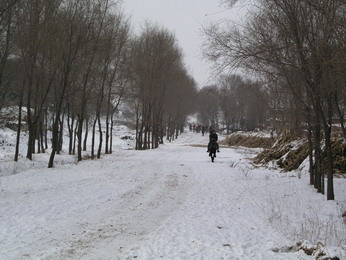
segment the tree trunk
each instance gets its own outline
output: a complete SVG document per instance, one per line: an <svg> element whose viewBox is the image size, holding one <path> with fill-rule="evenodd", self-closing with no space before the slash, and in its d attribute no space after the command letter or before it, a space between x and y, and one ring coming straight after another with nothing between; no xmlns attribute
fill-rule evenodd
<svg viewBox="0 0 346 260"><path fill-rule="evenodd" d="M52 168L54 164L54 159L56 152L58 148L59 136L59 119L60 117L59 110L58 110L56 115L55 116L52 129L52 149L51 154L49 159L48 168Z"/></svg>
<svg viewBox="0 0 346 260"><path fill-rule="evenodd" d="M114 124L113 119L113 115L111 115L111 119L110 134L110 140L109 149L109 153L112 154L113 137L113 128Z"/></svg>
<svg viewBox="0 0 346 260"><path fill-rule="evenodd" d="M103 136L101 124L100 114L97 119L98 123L99 131L99 146L97 156L97 157L99 160L101 156L102 144L103 140Z"/></svg>
<svg viewBox="0 0 346 260"><path fill-rule="evenodd" d="M29 101L27 108L27 117L28 135L27 152L26 158L27 158L30 160L32 160L33 146L33 141L34 139L33 134L34 136L33 130L33 126L31 118L31 112L30 103ZM30 98L31 97L27 98L30 99ZM29 93L28 95L30 96Z"/></svg>
<svg viewBox="0 0 346 260"><path fill-rule="evenodd" d="M315 158L314 163L315 161L314 168L315 184L314 186L317 190L317 192L322 193L322 185L321 181L322 175L322 168L321 166L322 162L321 143L321 132L319 120L319 115L317 120L316 118L316 120L314 128L314 144Z"/></svg>
<svg viewBox="0 0 346 260"><path fill-rule="evenodd" d="M110 153L109 150L109 126L110 128L109 120L108 107L107 109L106 122L106 126L105 141L105 154L109 154Z"/></svg>
<svg viewBox="0 0 346 260"><path fill-rule="evenodd" d="M93 123L92 132L92 137L91 152L91 159L94 159L95 155L95 142L96 128L96 124L97 118L95 118Z"/></svg>
<svg viewBox="0 0 346 260"><path fill-rule="evenodd" d="M77 146L77 159L78 161L82 161L82 132L84 120L84 116L82 115L78 115L78 120L77 125L78 123L77 133L77 137L78 141Z"/></svg>
<svg viewBox="0 0 346 260"><path fill-rule="evenodd" d="M331 141L332 121L333 114L332 103L332 94L328 95L327 106L328 112L327 110L328 118L328 122L324 124L325 126L325 142L327 158L327 200L334 200L334 195L333 174L333 165L332 146Z"/></svg>
<svg viewBox="0 0 346 260"><path fill-rule="evenodd" d="M76 153L76 147L77 137L78 123L76 122L75 128L73 134L74 134L73 143L73 147L72 154L75 155Z"/></svg>
<svg viewBox="0 0 346 260"><path fill-rule="evenodd" d="M17 162L18 160L19 153L20 135L21 131L21 127L22 119L21 121L22 113L22 109L23 97L23 93L21 93L20 101L19 105L18 122L17 130L16 145L14 160L15 161Z"/></svg>
<svg viewBox="0 0 346 260"><path fill-rule="evenodd" d="M73 146L74 134L74 123L75 119L73 114L72 116L69 116L67 120L68 120L68 125L69 141L69 146L68 150L69 155L72 155Z"/></svg>
<svg viewBox="0 0 346 260"><path fill-rule="evenodd" d="M332 154L331 135L331 127L328 127L325 132L325 140L327 159L327 200L334 200L333 173L333 161Z"/></svg>
<svg viewBox="0 0 346 260"><path fill-rule="evenodd" d="M87 149L87 142L89 130L89 116L87 116L85 120L85 132L83 144L83 151L86 151Z"/></svg>
<svg viewBox="0 0 346 260"><path fill-rule="evenodd" d="M45 153L44 140L44 119L43 117L40 121L39 131L40 141L41 149L42 153Z"/></svg>
<svg viewBox="0 0 346 260"><path fill-rule="evenodd" d="M60 154L62 150L63 143L63 139L64 125L64 118L65 112L63 112L61 120L59 120L59 124L60 128L59 133L59 140L57 150L57 154Z"/></svg>
<svg viewBox="0 0 346 260"><path fill-rule="evenodd" d="M45 150L49 149L48 148L48 110L46 107L45 113L45 117L44 132L44 142Z"/></svg>
<svg viewBox="0 0 346 260"><path fill-rule="evenodd" d="M310 111L307 111L307 120L308 126L307 133L309 152L309 165L310 181L310 185L315 185L314 165L313 160L313 146L312 133L311 118Z"/></svg>

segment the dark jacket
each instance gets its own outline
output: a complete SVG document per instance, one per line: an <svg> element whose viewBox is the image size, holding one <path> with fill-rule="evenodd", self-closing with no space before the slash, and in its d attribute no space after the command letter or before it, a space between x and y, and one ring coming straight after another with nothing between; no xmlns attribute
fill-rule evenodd
<svg viewBox="0 0 346 260"><path fill-rule="evenodd" d="M218 135L215 133L210 133L209 137L209 141L211 141L213 139L216 141L218 141Z"/></svg>

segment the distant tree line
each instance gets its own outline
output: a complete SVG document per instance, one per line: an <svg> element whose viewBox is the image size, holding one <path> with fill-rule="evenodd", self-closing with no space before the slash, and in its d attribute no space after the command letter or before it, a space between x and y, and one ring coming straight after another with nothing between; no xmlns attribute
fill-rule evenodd
<svg viewBox="0 0 346 260"><path fill-rule="evenodd" d="M258 82L245 79L243 76L237 75L222 75L215 85L206 86L199 91L198 100L198 120L205 125L209 125L219 130L223 130L228 134L235 131L247 131L262 130L268 127L269 124L272 124L269 119L270 117L268 103L268 95L262 82ZM276 131L281 131L283 126L278 124Z"/></svg>
<svg viewBox="0 0 346 260"><path fill-rule="evenodd" d="M270 98L266 104L270 107L275 118L279 115L286 114L288 118L289 129L293 132L299 132L302 127L306 128L309 143L310 159L310 183L321 193L325 193L324 180L325 172L321 162L326 162L327 168L327 200L334 199L333 180L333 162L332 147L333 121L337 120L340 125L343 137L346 137L345 123L346 97L346 6L344 0L332 0L328 1L316 0L260 0L249 8L250 13L246 21L240 27L232 22L214 25L204 29L207 37L205 52L206 57L215 62L215 66L219 69L225 69L240 68L244 71L261 79L264 83L264 89ZM238 1L227 1L231 5Z"/></svg>
<svg viewBox="0 0 346 260"><path fill-rule="evenodd" d="M82 151L89 150L92 158L100 158L102 152L107 154L112 153L112 136L116 110L122 102L128 102L135 112L136 138L136 149L156 148L163 140L164 136L171 138L181 132L187 114L192 111L188 103L196 93L194 80L189 76L184 66L182 53L173 34L162 28L148 24L144 25L141 35L136 35L131 31L130 21L121 10L121 1L109 0L1 0L0 5L0 110L8 106L19 106L17 140L14 161L18 160L22 121L24 117L28 133L27 158L32 159L33 153L42 153L51 146L51 151L48 167L53 167L55 155L61 153L64 141L68 143L68 154L77 154L78 161L82 160ZM68 133L68 141L64 140L64 132ZM87 147L89 139L92 147Z"/></svg>

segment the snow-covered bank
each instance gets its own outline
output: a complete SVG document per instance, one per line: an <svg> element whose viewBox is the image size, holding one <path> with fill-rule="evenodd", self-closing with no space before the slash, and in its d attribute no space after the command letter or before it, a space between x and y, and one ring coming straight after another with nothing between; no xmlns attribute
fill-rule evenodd
<svg viewBox="0 0 346 260"><path fill-rule="evenodd" d="M346 259L346 227L341 216L346 207L346 185L343 179L335 179L336 201L328 201L308 186L308 177L304 172L300 179L294 173L284 174L277 171L253 167L247 159L252 150L242 148L236 149L223 148L213 164L209 161L205 148L197 145L206 145L208 136L187 133L175 141L164 145L156 150L144 151L124 150L120 147L111 155L103 156L101 160L86 161L76 164L57 165L54 169L39 168L23 170L17 174L0 177L0 259L174 259L316 259L293 247L299 241L316 245L320 242L322 250L328 255Z"/></svg>

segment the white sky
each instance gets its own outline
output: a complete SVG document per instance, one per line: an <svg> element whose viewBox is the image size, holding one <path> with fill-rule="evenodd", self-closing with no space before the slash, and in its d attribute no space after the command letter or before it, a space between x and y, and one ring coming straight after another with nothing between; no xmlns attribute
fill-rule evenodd
<svg viewBox="0 0 346 260"><path fill-rule="evenodd" d="M213 79L211 76L210 63L202 59L202 46L204 38L201 32L202 27L213 21L217 21L223 18L230 18L235 19L238 12L245 9L241 7L231 10L227 10L221 5L219 0L123 0L123 7L126 14L130 15L133 27L138 31L146 19L163 26L175 34L182 49L185 57L185 62L189 72L195 79L199 87L213 83Z"/></svg>

